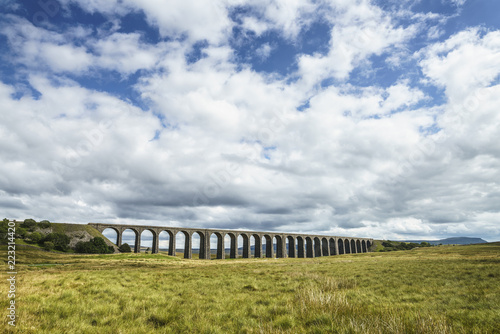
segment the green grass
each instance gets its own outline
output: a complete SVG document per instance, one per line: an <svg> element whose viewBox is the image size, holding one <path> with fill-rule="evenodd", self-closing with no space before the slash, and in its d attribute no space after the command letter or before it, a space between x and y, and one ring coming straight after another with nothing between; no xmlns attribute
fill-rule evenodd
<svg viewBox="0 0 500 334"><path fill-rule="evenodd" d="M85 255L46 253L35 249L18 249L17 315L18 321L15 333L489 333L500 333L500 243L483 245L422 248L409 251L347 255L309 259L270 259L186 260L161 254L131 254ZM5 296L0 303L0 308L6 312L7 301ZM4 328L8 328L6 317L2 316ZM6 291L6 281L2 280L2 291Z"/></svg>

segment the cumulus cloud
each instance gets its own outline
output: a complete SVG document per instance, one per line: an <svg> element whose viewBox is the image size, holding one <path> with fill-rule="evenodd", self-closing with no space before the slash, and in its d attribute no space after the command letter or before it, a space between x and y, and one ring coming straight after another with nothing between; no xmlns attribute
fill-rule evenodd
<svg viewBox="0 0 500 334"><path fill-rule="evenodd" d="M0 203L9 218L33 218L85 223L89 221L232 228L355 235L387 239L428 238L463 235L499 238L498 217L500 147L496 139L500 121L496 107L500 102L499 32L472 28L446 36L440 21L429 35L426 26L438 17L387 11L368 1L275 1L271 2L175 1L166 6L156 1L93 1L65 0L60 3L65 15L74 19L70 4L110 20L95 29L75 22L69 29L57 29L57 25L40 27L15 14L4 15L0 31L8 41L3 58L24 74L21 81L11 78L0 83L1 127ZM285 74L277 76L273 71L255 70L255 64L238 59L239 47L252 48L262 64L279 53L283 43L298 50ZM301 52L300 37L314 22L328 27L328 33L320 40L329 42ZM121 26L124 16L143 14L149 31L125 31ZM393 64L386 78L373 78L364 72L372 72L378 56L381 64ZM120 76L108 92L105 85L95 88L91 81L116 73ZM242 29L251 44L232 44L235 28ZM417 37L426 41L422 47L408 46ZM130 86L120 93L124 78L130 78Z"/></svg>

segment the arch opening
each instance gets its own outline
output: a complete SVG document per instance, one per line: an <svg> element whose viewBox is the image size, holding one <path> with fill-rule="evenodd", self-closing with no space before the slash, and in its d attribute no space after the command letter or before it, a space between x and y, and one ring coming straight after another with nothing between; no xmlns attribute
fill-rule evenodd
<svg viewBox="0 0 500 334"><path fill-rule="evenodd" d="M218 232L213 232L210 237L210 244L211 254L214 255L215 259L224 259L225 257L225 250L224 235Z"/></svg>
<svg viewBox="0 0 500 334"><path fill-rule="evenodd" d="M334 238L330 238L329 241L330 255L338 255L336 249L336 243Z"/></svg>
<svg viewBox="0 0 500 334"><path fill-rule="evenodd" d="M273 239L273 249L275 250L274 254L276 258L284 258L285 256L283 248L283 240L281 236L277 235L275 235Z"/></svg>
<svg viewBox="0 0 500 334"><path fill-rule="evenodd" d="M142 232L140 236L140 247L139 252L143 251L147 253L155 253L154 241L155 237L154 232L148 229L147 229L143 231Z"/></svg>
<svg viewBox="0 0 500 334"><path fill-rule="evenodd" d="M298 236L297 239L297 257L300 258L304 258L306 254L305 249L305 245L304 238L300 236Z"/></svg>
<svg viewBox="0 0 500 334"><path fill-rule="evenodd" d="M253 254L255 258L261 258L262 256L262 240L260 236L256 234L254 234L251 239L251 243L253 241L254 248L252 254Z"/></svg>
<svg viewBox="0 0 500 334"><path fill-rule="evenodd" d="M338 247L339 255L345 254L344 245L344 241L342 239L338 239L338 243L337 241Z"/></svg>
<svg viewBox="0 0 500 334"><path fill-rule="evenodd" d="M178 231L175 236L176 243L176 247L173 251L173 256L178 256L182 255L185 258L189 258L189 255L190 249L185 245L189 243L189 234L185 231Z"/></svg>
<svg viewBox="0 0 500 334"><path fill-rule="evenodd" d="M191 237L191 255L193 259L204 259L204 251L202 241L203 234L199 232L194 232Z"/></svg>
<svg viewBox="0 0 500 334"><path fill-rule="evenodd" d="M314 252L313 241L310 237L306 237L305 239L306 243L306 257L309 258L313 258L314 256Z"/></svg>
<svg viewBox="0 0 500 334"><path fill-rule="evenodd" d="M322 256L321 251L321 242L319 238L317 237L315 237L314 240L314 257L318 257Z"/></svg>
<svg viewBox="0 0 500 334"><path fill-rule="evenodd" d="M239 258L243 257L244 243L244 239L243 235L239 234L237 238L237 250L236 254L238 258Z"/></svg>
<svg viewBox="0 0 500 334"><path fill-rule="evenodd" d="M164 231L166 230L159 232L159 252L167 252L168 255L173 255L173 253L171 253L171 251L172 245L171 247L172 233L169 231Z"/></svg>
<svg viewBox="0 0 500 334"><path fill-rule="evenodd" d="M264 253L266 258L273 258L274 256L274 250L273 239L268 235L264 235L263 238L263 247Z"/></svg>
<svg viewBox="0 0 500 334"><path fill-rule="evenodd" d="M137 252L138 254L140 245L139 238L139 234L135 229L127 228L129 229L125 229L122 233L122 244L127 243L136 254Z"/></svg>
<svg viewBox="0 0 500 334"><path fill-rule="evenodd" d="M224 238L224 248L225 246L226 257L232 258L236 258L238 253L238 247L237 238L235 234L233 233L227 233Z"/></svg>
<svg viewBox="0 0 500 334"><path fill-rule="evenodd" d="M295 258L297 253L295 238L292 236L287 236L286 239L286 245L288 257L293 258Z"/></svg>
<svg viewBox="0 0 500 334"><path fill-rule="evenodd" d="M322 256L329 256L330 254L329 246L328 244L328 240L326 238L322 238L321 242L322 248Z"/></svg>
<svg viewBox="0 0 500 334"><path fill-rule="evenodd" d="M351 252L350 243L348 239L345 239L344 242L344 246L345 254L350 254Z"/></svg>
<svg viewBox="0 0 500 334"><path fill-rule="evenodd" d="M117 229L113 228L114 227L110 227L108 228L107 228L102 231L102 235L106 237L109 240L113 242L114 239L115 241L115 245L119 247L120 246L121 246L120 234Z"/></svg>

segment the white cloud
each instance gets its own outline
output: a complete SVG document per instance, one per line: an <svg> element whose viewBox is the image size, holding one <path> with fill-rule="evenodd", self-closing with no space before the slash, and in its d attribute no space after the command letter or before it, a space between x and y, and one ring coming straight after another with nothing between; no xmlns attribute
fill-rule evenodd
<svg viewBox="0 0 500 334"><path fill-rule="evenodd" d="M454 102L461 102L473 90L490 84L497 78L500 73L500 31L489 32L481 36L480 30L475 28L459 32L442 43L437 43L430 46L423 52L423 58L420 62L424 74L430 78L433 83L445 88L447 97Z"/></svg>
<svg viewBox="0 0 500 334"><path fill-rule="evenodd" d="M1 134L0 201L6 208L4 215L17 218L29 215L39 219L80 222L95 221L333 233L398 239L463 234L500 236L497 225L500 170L500 147L496 136L500 121L496 107L500 104L498 32L471 29L435 43L415 54L425 76L419 81L405 73L383 85L369 82L363 85L345 83L356 69L370 69L370 58L377 54L393 65L392 71L407 63L408 43L422 29L422 25L399 26L396 16L404 14L387 12L366 1L336 1L311 4L307 1L243 2L174 1L165 9L156 1L93 2L71 1L91 12L104 13L113 25L96 31L79 25L60 32L35 26L11 15L1 29L8 38L10 50L5 58L28 69L27 86L38 92L34 98L30 89L20 90L19 85L0 83ZM254 71L249 64L237 63L236 50L229 42L234 24L228 13L237 5L249 10L239 18L243 28L261 37L271 29L292 45L314 20L326 20L331 27L326 53L296 54L298 70L282 77ZM114 70L126 76L145 68L134 87L149 110L140 110L129 101L84 87L79 75L91 80L102 70ZM118 32L121 16L143 11L147 22L172 39L154 44L138 33ZM444 88L449 99L442 106L422 107L432 98L421 81ZM194 50L193 43L206 39L201 58L188 62L185 56ZM267 59L276 44L266 41L255 53ZM331 77L337 84L322 88L318 84ZM434 126L441 130L436 134L425 130ZM440 20L428 14L422 21ZM442 38L438 30L428 38ZM68 1L62 1L64 10L69 10Z"/></svg>
<svg viewBox="0 0 500 334"><path fill-rule="evenodd" d="M263 60L267 59L270 55L271 53L273 48L272 47L269 43L265 43L255 51L256 55L262 60Z"/></svg>
<svg viewBox="0 0 500 334"><path fill-rule="evenodd" d="M332 2L333 13L329 19L333 25L331 32L329 53L325 55L320 54L308 55L303 55L298 58L299 73L306 87L314 85L330 77L342 80L347 79L352 70L366 61L369 56L381 54L391 49L395 49L416 34L416 26L410 26L406 28L395 26L391 21L391 17L387 15L377 7L365 2L361 2L354 5L341 2Z"/></svg>

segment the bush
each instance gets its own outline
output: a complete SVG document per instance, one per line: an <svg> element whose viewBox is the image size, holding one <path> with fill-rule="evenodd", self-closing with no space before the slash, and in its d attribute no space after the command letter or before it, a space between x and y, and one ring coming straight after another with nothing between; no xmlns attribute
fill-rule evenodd
<svg viewBox="0 0 500 334"><path fill-rule="evenodd" d="M112 253L114 252L114 248L112 246L108 246L102 237L96 237L87 242L78 242L76 245L75 250L77 253L98 254L107 254Z"/></svg>
<svg viewBox="0 0 500 334"><path fill-rule="evenodd" d="M38 232L34 232L27 236L31 241L33 243L38 243L44 238L42 234Z"/></svg>
<svg viewBox="0 0 500 334"><path fill-rule="evenodd" d="M38 226L43 229L48 228L52 225L51 224L50 221L46 220L42 220L42 221L38 223Z"/></svg>
<svg viewBox="0 0 500 334"><path fill-rule="evenodd" d="M23 223L21 223L20 227L27 229L30 231L34 231L35 228L37 223L36 222L34 219L25 219Z"/></svg>
<svg viewBox="0 0 500 334"><path fill-rule="evenodd" d="M24 238L27 234L27 230L25 228L17 227L15 231L16 237L20 238Z"/></svg>
<svg viewBox="0 0 500 334"><path fill-rule="evenodd" d="M8 225L9 221L6 219L5 219L1 222L0 223L0 242L1 244L5 244L7 243L8 229Z"/></svg>
<svg viewBox="0 0 500 334"><path fill-rule="evenodd" d="M131 247L126 243L123 244L118 248L120 252L124 253L128 253L132 252Z"/></svg>
<svg viewBox="0 0 500 334"><path fill-rule="evenodd" d="M63 233L50 233L41 241L46 242L52 242L54 245L54 249L65 252L69 250L69 247L70 237Z"/></svg>
<svg viewBox="0 0 500 334"><path fill-rule="evenodd" d="M54 249L55 246L53 242L47 241L46 240L43 244L43 246L46 250L50 251L50 250Z"/></svg>

